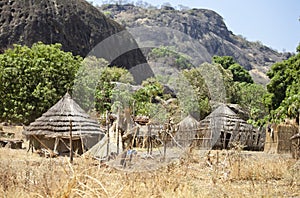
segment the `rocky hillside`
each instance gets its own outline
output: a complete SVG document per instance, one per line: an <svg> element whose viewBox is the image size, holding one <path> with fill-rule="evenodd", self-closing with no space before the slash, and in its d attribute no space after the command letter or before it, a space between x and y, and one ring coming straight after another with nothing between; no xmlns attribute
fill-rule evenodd
<svg viewBox="0 0 300 198"><path fill-rule="evenodd" d="M61 43L64 51L69 51L76 55L80 55L84 57L99 43L110 36L125 29L116 22L108 18L93 6L84 0L40 0L36 1L32 0L0 0L0 51L3 51L15 44L20 44L30 46L34 43L40 41L47 44L56 43ZM114 57L110 60L111 64L129 68L146 62L145 58L138 48L118 57ZM108 46L110 54L121 54L112 50L118 50L117 46L123 44L116 41L115 47ZM128 35L122 38L122 43L125 40L132 45L136 45L135 41ZM149 70L146 76L152 76ZM105 51L107 49L99 49Z"/></svg>
<svg viewBox="0 0 300 198"><path fill-rule="evenodd" d="M288 54L282 54L267 47L258 42L250 42L241 36L234 35L226 26L222 17L214 11L205 9L194 9L182 11L176 10L171 7L163 7L160 9L145 9L129 4L125 5L105 5L99 8L105 14L126 27L132 28L145 26L164 27L175 29L188 35L194 39L198 40L202 48L200 53L207 53L209 57L205 56L201 59L204 63L208 58L210 62L213 55L224 56L232 56L237 62L248 70L249 70L255 81L264 84L269 80L265 74L271 65L276 62L287 58ZM205 48L205 52L203 50Z"/></svg>

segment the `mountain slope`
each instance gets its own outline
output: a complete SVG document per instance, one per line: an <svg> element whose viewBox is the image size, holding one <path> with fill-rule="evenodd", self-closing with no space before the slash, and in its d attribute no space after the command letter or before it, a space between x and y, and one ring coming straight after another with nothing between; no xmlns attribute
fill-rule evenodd
<svg viewBox="0 0 300 198"><path fill-rule="evenodd" d="M286 59L287 54L282 54L267 47L262 45L260 42L250 42L240 36L236 36L230 31L227 28L222 17L212 10L202 9L194 9L182 11L176 10L171 7L163 7L160 9L145 9L129 4L125 5L105 5L100 8L100 10L113 19L126 27L133 28L145 26L164 27L172 28L188 35L192 38L198 40L202 47L204 47L210 56L210 60L213 55L224 56L232 56L237 62L248 70L249 70L255 81L264 84L269 80L265 74L265 73L273 63ZM203 62L207 61L207 58L203 58Z"/></svg>
<svg viewBox="0 0 300 198"><path fill-rule="evenodd" d="M83 0L41 0L37 1L31 0L24 0L20 1L14 0L2 0L0 3L0 51L3 51L15 44L20 44L30 46L34 43L40 41L46 44L57 43L61 43L63 51L69 51L76 55L80 55L84 57L99 43L108 37L124 30L122 26L116 22L108 18L89 3ZM133 50L123 55L117 52L118 45L122 45L122 43L115 43L115 48L108 46L110 54L114 54L120 55L108 61L113 65L123 66L130 70L130 68L147 62L141 51L138 49ZM128 33L121 41L125 40L132 45L137 45ZM152 75L150 70L144 78ZM99 49L103 51L108 51L108 49Z"/></svg>

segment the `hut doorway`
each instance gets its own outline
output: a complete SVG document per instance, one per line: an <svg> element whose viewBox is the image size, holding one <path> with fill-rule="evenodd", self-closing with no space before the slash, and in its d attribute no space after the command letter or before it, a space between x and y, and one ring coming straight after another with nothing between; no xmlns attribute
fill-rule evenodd
<svg viewBox="0 0 300 198"><path fill-rule="evenodd" d="M227 149L231 138L232 133L231 135L231 133L221 132L220 138L222 143L222 149Z"/></svg>

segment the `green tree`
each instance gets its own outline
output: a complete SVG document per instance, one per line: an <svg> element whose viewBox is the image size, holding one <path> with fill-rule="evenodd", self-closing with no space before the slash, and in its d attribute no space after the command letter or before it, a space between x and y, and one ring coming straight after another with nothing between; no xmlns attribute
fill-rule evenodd
<svg viewBox="0 0 300 198"><path fill-rule="evenodd" d="M163 98L163 85L158 82L155 78L150 78L144 81L143 81L142 85L143 87L136 91L133 95L133 96L135 103L136 114L139 115L146 115L151 117L155 116L153 115L157 110L156 106L158 105L153 104L155 97L159 96Z"/></svg>
<svg viewBox="0 0 300 198"><path fill-rule="evenodd" d="M214 63L219 64L225 69L231 71L231 72L233 75L233 80L237 82L242 82L253 83L253 80L251 76L247 70L237 63L235 61L232 56L213 56L212 61Z"/></svg>
<svg viewBox="0 0 300 198"><path fill-rule="evenodd" d="M236 91L237 103L241 105L241 107L249 113L249 117L250 117L249 121L253 124L258 126L262 126L264 123L264 117L266 116L267 110L263 100L263 98L267 92L266 88L262 85L253 83L254 84L242 82L244 83L235 82L235 86L237 87Z"/></svg>
<svg viewBox="0 0 300 198"><path fill-rule="evenodd" d="M0 120L15 123L23 123L27 124L38 117L55 103L59 99L72 87L74 78L82 60L79 56L74 56L70 53L61 51L61 44L46 45L40 42L35 44L30 48L25 46L16 45L11 49L6 50L3 54L0 55L0 99L1 103L0 110Z"/></svg>
<svg viewBox="0 0 300 198"><path fill-rule="evenodd" d="M210 93L204 78L202 76L203 72L201 67L197 68L194 68L190 70L183 70L182 73L184 77L188 81L187 83L191 85L191 89L193 90L194 94L185 94L184 98L189 100L190 102L185 103L186 108L190 107L187 111L192 112L194 111L199 113L200 115L199 119L202 119L210 113L211 107L209 103L210 99ZM194 100L197 100L197 102L193 103ZM197 104L197 106L193 105ZM184 99L182 100L185 101Z"/></svg>
<svg viewBox="0 0 300 198"><path fill-rule="evenodd" d="M94 56L90 56L88 57L87 57L83 60L82 65L79 69L77 73L72 91L72 95L73 97L80 106L86 111L93 111L95 107L95 94L97 85L99 80L99 76L101 76L102 72L107 68L109 64L105 59L101 58L97 58Z"/></svg>
<svg viewBox="0 0 300 198"><path fill-rule="evenodd" d="M240 82L253 83L253 80L251 76L248 71L238 64L236 63L231 65L228 67L228 71L229 70L232 72L233 76L233 81Z"/></svg>
<svg viewBox="0 0 300 198"><path fill-rule="evenodd" d="M223 68L226 69L227 69L232 65L236 63L234 59L232 58L234 57L228 56L213 56L212 61L214 63L222 65Z"/></svg>
<svg viewBox="0 0 300 198"><path fill-rule="evenodd" d="M210 97L213 103L236 103L236 98L235 96L236 88L234 85L233 76L231 72L231 71L225 69L219 64L214 64L204 63L200 66L201 72L201 73L206 80L205 80L210 92Z"/></svg>
<svg viewBox="0 0 300 198"><path fill-rule="evenodd" d="M267 86L268 93L264 99L267 106L269 110L270 115L270 119L274 120L278 119L282 119L286 117L295 118L299 119L300 109L300 44L297 48L297 54L296 54L288 59L281 62L275 63L267 74L270 79L270 83Z"/></svg>
<svg viewBox="0 0 300 198"><path fill-rule="evenodd" d="M152 62L161 62L165 64L165 65L169 65L180 70L185 69L189 69L193 67L191 63L189 61L191 58L184 54L176 53L174 47L170 47L160 46L162 47L152 49L152 50L148 55Z"/></svg>
<svg viewBox="0 0 300 198"><path fill-rule="evenodd" d="M115 86L112 82L131 83L133 82L133 78L129 71L125 69L116 67L107 67L100 74L95 93L95 108L97 112L103 113L107 110L111 110L113 99L113 90Z"/></svg>

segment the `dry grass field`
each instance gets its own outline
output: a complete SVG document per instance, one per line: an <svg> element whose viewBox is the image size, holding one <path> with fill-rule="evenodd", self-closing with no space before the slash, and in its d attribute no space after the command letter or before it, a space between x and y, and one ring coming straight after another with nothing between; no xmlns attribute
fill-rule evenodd
<svg viewBox="0 0 300 198"><path fill-rule="evenodd" d="M252 152L242 151L238 149L226 151L201 151L195 150L187 152L179 159L174 160L167 164L163 163L155 169L135 171L128 169L117 168L86 157L75 157L71 165L67 157L47 158L41 157L35 153L27 153L26 149L16 150L5 148L0 148L0 197L122 197L235 197L300 197L300 161L293 160L290 155L273 155L260 152ZM143 163L153 164L160 163L152 159L142 159L137 157L133 160L136 164ZM15 136L20 137L20 133Z"/></svg>
<svg viewBox="0 0 300 198"><path fill-rule="evenodd" d="M6 148L0 148L0 195L4 197L275 197L300 197L300 164L286 155L268 155L264 153L237 151L211 151L210 153L204 152L194 151L173 162L154 171L142 171L138 172L124 171L102 164L95 160L81 157L75 158L73 164L69 164L69 159L64 157L53 158L53 159L40 157L36 154L28 153L24 150L14 150Z"/></svg>

